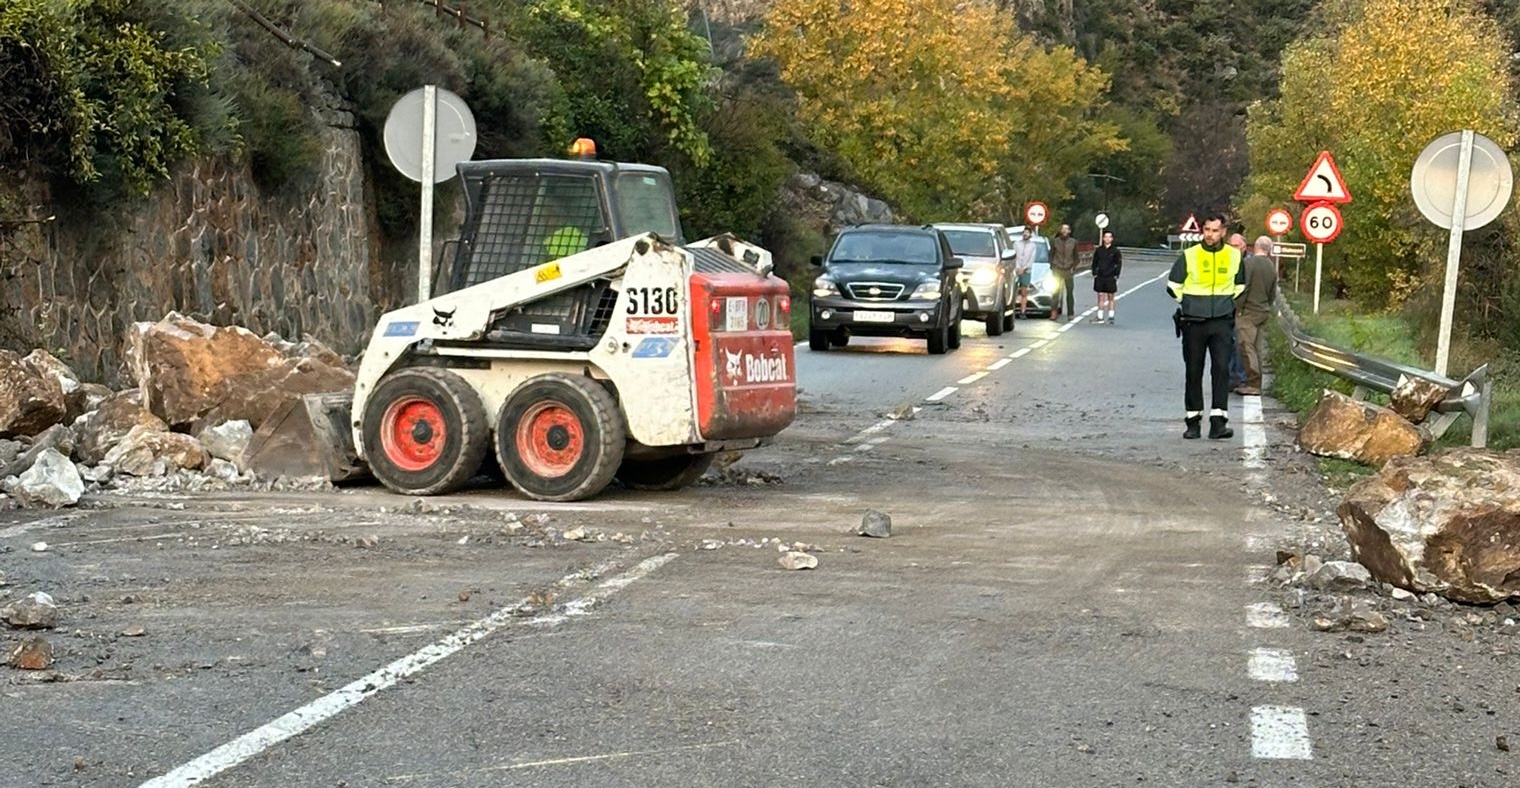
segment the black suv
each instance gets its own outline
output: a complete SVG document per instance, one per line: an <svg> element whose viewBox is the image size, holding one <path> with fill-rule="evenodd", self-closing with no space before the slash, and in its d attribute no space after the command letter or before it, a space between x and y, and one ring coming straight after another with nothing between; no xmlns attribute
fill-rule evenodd
<svg viewBox="0 0 1520 788"><path fill-rule="evenodd" d="M809 347L816 352L847 344L851 335L926 337L930 354L941 354L960 345L961 301L956 272L963 266L940 231L932 226L868 225L848 228L836 238L827 256L813 258L813 264L824 269L813 285Z"/></svg>

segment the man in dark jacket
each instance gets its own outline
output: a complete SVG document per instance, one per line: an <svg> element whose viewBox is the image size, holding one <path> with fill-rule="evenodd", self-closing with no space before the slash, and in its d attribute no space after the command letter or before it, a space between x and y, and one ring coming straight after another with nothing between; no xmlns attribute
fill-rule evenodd
<svg viewBox="0 0 1520 788"><path fill-rule="evenodd" d="M1113 325L1115 318L1115 295L1122 266L1122 259L1120 251L1114 244L1113 232L1105 230L1102 234L1100 246L1094 250L1092 261L1092 273L1094 280L1094 289L1097 295L1098 309L1094 323L1105 323L1105 309L1107 313L1106 322Z"/></svg>
<svg viewBox="0 0 1520 788"><path fill-rule="evenodd" d="M1203 402L1202 376L1206 357L1211 369L1212 399L1209 439L1228 439L1234 434L1228 427L1228 399L1231 388L1229 377L1230 338L1234 330L1236 300L1245 290L1244 272L1238 250L1224 243L1224 218L1218 214L1207 217L1202 226L1203 243L1188 248L1177 258L1168 277L1167 288L1179 302L1185 364L1185 403L1186 413L1184 439L1199 439Z"/></svg>
<svg viewBox="0 0 1520 788"><path fill-rule="evenodd" d="M1062 293L1054 294L1053 301L1052 318L1059 314L1057 307L1063 295L1068 323L1075 318L1074 301L1074 278L1078 264L1077 241L1072 235L1070 225L1062 224L1058 233L1050 242L1050 268L1057 278Z"/></svg>

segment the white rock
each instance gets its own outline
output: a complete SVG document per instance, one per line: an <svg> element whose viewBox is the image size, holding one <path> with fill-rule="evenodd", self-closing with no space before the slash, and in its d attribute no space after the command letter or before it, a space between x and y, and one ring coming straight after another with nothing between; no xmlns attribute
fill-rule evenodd
<svg viewBox="0 0 1520 788"><path fill-rule="evenodd" d="M55 449L47 448L39 455L34 465L22 474L14 488L14 494L23 505L31 507L44 506L56 508L76 504L85 491L83 480L71 461Z"/></svg>
<svg viewBox="0 0 1520 788"><path fill-rule="evenodd" d="M198 440L211 457L231 462L241 469L244 455L253 438L254 432L248 420L232 420L203 430L196 436Z"/></svg>
<svg viewBox="0 0 1520 788"><path fill-rule="evenodd" d="M30 547L33 552L45 552L49 549L49 545L45 542L40 541L35 543Z"/></svg>
<svg viewBox="0 0 1520 788"><path fill-rule="evenodd" d="M801 552L787 552L777 560L782 569L795 570L815 569L818 565L818 560L815 556Z"/></svg>
<svg viewBox="0 0 1520 788"><path fill-rule="evenodd" d="M227 482L236 482L240 477L238 467L231 462L221 458L214 458L207 466L204 473L208 476Z"/></svg>

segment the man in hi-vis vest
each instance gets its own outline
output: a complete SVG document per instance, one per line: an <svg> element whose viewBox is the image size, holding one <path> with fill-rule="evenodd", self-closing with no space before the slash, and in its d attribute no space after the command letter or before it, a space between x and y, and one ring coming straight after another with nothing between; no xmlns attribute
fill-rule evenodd
<svg viewBox="0 0 1520 788"><path fill-rule="evenodd" d="M1212 393L1209 439L1228 439L1234 434L1228 426L1228 397L1231 389L1230 370L1236 299L1245 291L1245 279L1239 251L1224 243L1224 218L1216 214L1208 217L1202 224L1203 243L1185 249L1175 262L1168 278L1167 288L1178 301L1186 372L1185 385L1186 428L1184 438L1199 439L1203 402L1202 379L1206 353L1210 364Z"/></svg>

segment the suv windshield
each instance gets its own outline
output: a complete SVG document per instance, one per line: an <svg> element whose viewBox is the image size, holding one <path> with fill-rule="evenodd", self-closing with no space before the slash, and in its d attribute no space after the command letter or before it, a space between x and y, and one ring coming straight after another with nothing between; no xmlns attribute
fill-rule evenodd
<svg viewBox="0 0 1520 788"><path fill-rule="evenodd" d="M921 232L872 231L847 233L838 238L829 259L838 262L871 262L921 264L938 264L937 243L934 237Z"/></svg>
<svg viewBox="0 0 1520 788"><path fill-rule="evenodd" d="M650 232L670 241L679 241L681 237L676 221L675 203L670 189L662 178L647 172L625 172L618 176L616 189L619 213L629 236Z"/></svg>
<svg viewBox="0 0 1520 788"><path fill-rule="evenodd" d="M977 230L967 230L942 229L955 255L962 256L991 257L995 256L993 234L987 231Z"/></svg>

